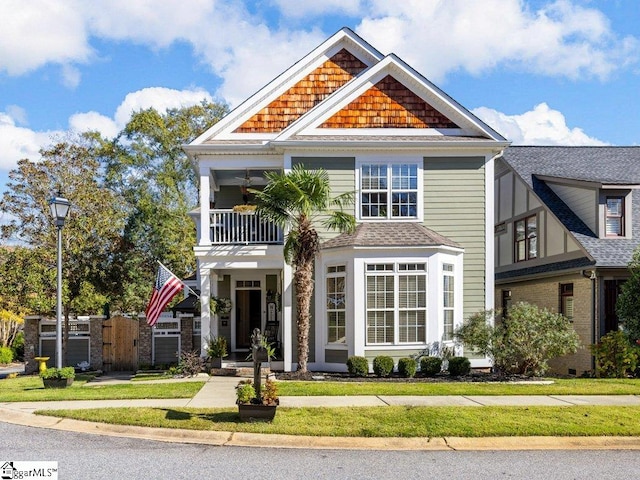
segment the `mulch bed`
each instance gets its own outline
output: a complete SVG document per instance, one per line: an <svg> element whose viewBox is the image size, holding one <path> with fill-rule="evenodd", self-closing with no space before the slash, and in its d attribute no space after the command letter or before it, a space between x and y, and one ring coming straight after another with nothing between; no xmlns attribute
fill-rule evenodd
<svg viewBox="0 0 640 480"><path fill-rule="evenodd" d="M365 377L361 377L353 376L347 373L323 372L280 372L276 374L276 379L281 380L320 381L368 382L391 382L422 383L465 382L506 382L529 381L542 380L541 378L518 375L501 375L493 373L473 372L469 375L453 377L447 374L440 374L433 377L429 377L423 376L418 372L414 378L407 378L394 374L388 377L378 377L372 374Z"/></svg>

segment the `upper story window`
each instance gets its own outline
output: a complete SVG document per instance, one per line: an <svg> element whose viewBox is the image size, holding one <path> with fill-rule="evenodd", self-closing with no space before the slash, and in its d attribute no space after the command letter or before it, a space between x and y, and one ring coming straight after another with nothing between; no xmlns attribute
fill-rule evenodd
<svg viewBox="0 0 640 480"><path fill-rule="evenodd" d="M606 236L624 236L624 197L618 196L606 196L606 211L605 232Z"/></svg>
<svg viewBox="0 0 640 480"><path fill-rule="evenodd" d="M533 215L514 222L515 232L514 246L515 248L515 261L518 262L537 258L537 215Z"/></svg>
<svg viewBox="0 0 640 480"><path fill-rule="evenodd" d="M419 169L417 163L401 163L395 164L370 163L360 165L360 214L362 219L389 219L418 218L419 186Z"/></svg>

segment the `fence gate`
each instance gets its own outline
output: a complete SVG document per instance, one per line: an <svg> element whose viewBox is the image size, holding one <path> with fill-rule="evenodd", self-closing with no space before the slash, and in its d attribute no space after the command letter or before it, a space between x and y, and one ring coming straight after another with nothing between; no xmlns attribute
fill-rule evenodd
<svg viewBox="0 0 640 480"><path fill-rule="evenodd" d="M138 348L139 326L138 320L134 318L118 317L114 317L103 322L103 369L105 372L114 371L135 371L138 367Z"/></svg>

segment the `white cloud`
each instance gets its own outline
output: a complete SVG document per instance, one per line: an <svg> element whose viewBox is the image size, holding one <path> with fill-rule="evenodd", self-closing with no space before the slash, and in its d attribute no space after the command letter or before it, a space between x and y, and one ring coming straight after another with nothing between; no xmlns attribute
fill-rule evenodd
<svg viewBox="0 0 640 480"><path fill-rule="evenodd" d="M51 136L59 132L36 132L27 128L18 126L10 114L6 112L0 112L0 170L8 171L16 167L19 160L23 158L33 158L38 155L39 149L44 145L48 144Z"/></svg>
<svg viewBox="0 0 640 480"><path fill-rule="evenodd" d="M320 1L316 0L272 0L278 6L283 16L291 18L308 18L309 16L332 15L349 15L354 16L359 15L364 6L362 1L358 0L324 0Z"/></svg>
<svg viewBox="0 0 640 480"><path fill-rule="evenodd" d="M551 108L545 103L541 103L529 111L519 115L508 115L486 107L474 108L473 113L498 132L504 136L515 145L538 145L591 146L606 145L608 144L594 137L590 137L581 129L577 127L571 128L567 126L565 116L560 112Z"/></svg>
<svg viewBox="0 0 640 480"><path fill-rule="evenodd" d="M100 132L102 136L109 138L115 137L118 133L119 129L114 120L97 112L91 111L92 112L78 113L71 116L69 120L69 129L76 132L95 131Z"/></svg>
<svg viewBox="0 0 640 480"><path fill-rule="evenodd" d="M168 109L177 108L198 104L204 100L208 101L212 101L212 97L208 92L199 89L178 91L178 90L160 87L151 87L127 94L125 98L116 111L114 119L115 123L118 128L123 128L130 118L132 113L141 110L153 107L159 111L163 112Z"/></svg>
<svg viewBox="0 0 640 480"><path fill-rule="evenodd" d="M0 16L3 20L0 35L0 72L5 71L11 75L20 75L37 69L48 63L66 64L72 62L85 64L92 56L92 49L88 43L88 33L86 27L86 19L78 7L78 3L73 1L58 2L43 0L5 0L0 3Z"/></svg>
<svg viewBox="0 0 640 480"><path fill-rule="evenodd" d="M499 65L538 74L573 78L594 77L605 79L616 69L637 61L640 47L639 39L632 37L619 38L611 28L608 20L598 9L582 7L567 0L559 0L536 11L530 10L524 2L517 0L484 0L480 2L469 2L465 0L449 0L445 2L406 0L402 2L389 2L385 0L372 0L371 9L356 29L361 36L372 40L374 46L385 53L394 52L432 80L441 82L448 73L462 69L474 74L483 73Z"/></svg>

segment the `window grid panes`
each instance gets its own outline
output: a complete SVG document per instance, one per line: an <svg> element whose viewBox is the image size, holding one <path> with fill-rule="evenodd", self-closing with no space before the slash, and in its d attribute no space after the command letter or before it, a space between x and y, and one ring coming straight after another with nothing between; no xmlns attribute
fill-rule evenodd
<svg viewBox="0 0 640 480"><path fill-rule="evenodd" d="M624 216L624 203L622 197L607 197L606 202L606 213L605 232L607 236L623 236L624 234L623 222Z"/></svg>
<svg viewBox="0 0 640 480"><path fill-rule="evenodd" d="M514 240L515 262L528 260L537 258L537 215L533 215L515 222L515 236Z"/></svg>
<svg viewBox="0 0 640 480"><path fill-rule="evenodd" d="M389 167L386 165L368 164L361 167L361 178L360 182L361 196L361 218L418 218L418 164L394 164Z"/></svg>
<svg viewBox="0 0 640 480"><path fill-rule="evenodd" d="M418 264L371 264L366 266L366 312L367 324L366 338L367 344L389 344L426 343L427 303L427 287L426 264Z"/></svg>
<svg viewBox="0 0 640 480"><path fill-rule="evenodd" d="M345 291L346 279L345 270L344 266L327 267L326 290L326 297L327 301L326 308L327 313L328 343L346 343L346 289Z"/></svg>
<svg viewBox="0 0 640 480"><path fill-rule="evenodd" d="M443 267L443 319L444 323L443 336L443 341L448 341L453 340L454 300L454 284L453 265L445 264Z"/></svg>

